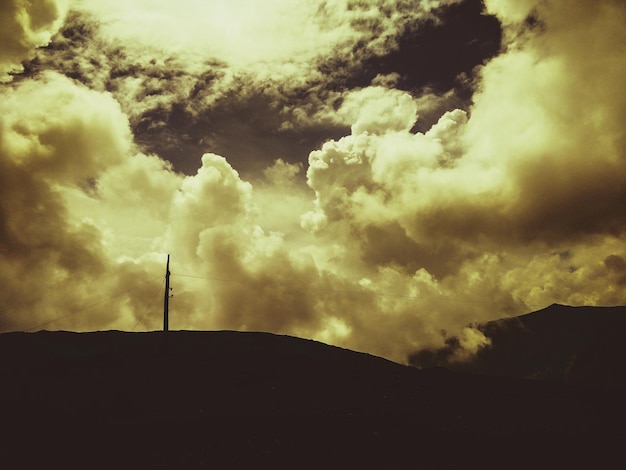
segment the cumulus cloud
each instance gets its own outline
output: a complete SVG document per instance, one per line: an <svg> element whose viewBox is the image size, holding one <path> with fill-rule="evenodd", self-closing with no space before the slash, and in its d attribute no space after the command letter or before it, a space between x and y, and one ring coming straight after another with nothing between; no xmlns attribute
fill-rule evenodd
<svg viewBox="0 0 626 470"><path fill-rule="evenodd" d="M426 133L411 134L376 114L371 119L384 119L376 128L353 126L351 135L325 144L320 150L311 153L307 180L316 193L316 209L303 216L303 226L335 242L341 238L357 252L364 269L371 269L372 264L392 266L409 274L419 267L434 275L441 297L461 293L469 299L497 299L511 311L547 302L547 298L569 304L622 302L623 290L610 282L604 262L605 256L624 251L618 238L623 234L626 170L623 159L624 135L618 124L622 119L624 97L619 77L623 71L623 46L614 46L624 10L607 1L596 10L591 22L586 22L580 8L577 14L568 13L569 24L561 20L566 4L552 1L545 11L537 10L546 28L484 66L469 118L463 111L448 112ZM588 41L575 48L569 38L583 29ZM394 93L381 91L392 108L401 114ZM567 261L553 254L567 250L575 254ZM414 119L414 109L405 109L406 120ZM603 288L595 282L598 275L608 284ZM617 270L616 258L611 257L608 266ZM587 85L588 73L594 73L594 83Z"/></svg>
<svg viewBox="0 0 626 470"><path fill-rule="evenodd" d="M623 161L624 134L618 123L624 118L624 91L619 78L625 70L624 62L618 58L625 52L623 29L619 25L625 14L622 6L609 1L596 3L583 2L577 9L569 9L565 2L551 2L535 10L545 29L528 38L522 47L513 43L509 52L493 60L482 72L482 91L474 96L475 104L465 140L472 143L469 158L480 162L499 159L503 161L517 205L509 214L519 220L519 235L526 237L570 237L585 233L622 233L625 222L616 209L624 204L624 169ZM575 40L581 32L587 40ZM546 201L545 195L548 187L550 196ZM498 128L488 124L499 122Z"/></svg>
<svg viewBox="0 0 626 470"><path fill-rule="evenodd" d="M92 192L99 176L109 169L125 164L132 151L132 140L128 123L119 106L110 96L87 90L56 74L48 73L36 80L24 81L3 91L0 115L2 182L1 197L2 227L0 239L3 255L1 264L3 298L11 300L3 303L0 320L3 329L26 328L48 321L51 316L68 314L90 304L94 297L101 298L127 289L125 282L132 278L137 284L146 281L144 268L129 262L116 263L108 257L106 237L97 211L80 214L71 202L77 199L70 194ZM66 324L78 329L125 324L125 315L132 315L132 311L122 306L119 311L95 309L87 316L67 318ZM130 297L125 300L131 302L138 297Z"/></svg>
<svg viewBox="0 0 626 470"><path fill-rule="evenodd" d="M355 91L349 92L343 97L342 103L336 113L337 118L350 123L353 135L367 133L375 134L392 130L399 131L408 131L413 125L417 117L417 106L412 97L402 91L374 86Z"/></svg>
<svg viewBox="0 0 626 470"><path fill-rule="evenodd" d="M46 0L34 2L19 0L7 0L0 3L0 42L2 46L0 53L0 82L11 81L11 72L18 72L23 70L21 62L32 57L34 48L48 44L52 36L59 28L67 11L68 2L64 0Z"/></svg>
<svg viewBox="0 0 626 470"><path fill-rule="evenodd" d="M416 242L449 236L455 239L476 240L484 234L496 239L498 244L554 237L560 240L596 233L622 233L624 220L616 212L624 201L623 131L618 128L623 114L623 96L618 77L623 68L616 56L606 59L613 52L604 52L619 32L612 8L605 8L603 12L608 29L598 33L590 25L586 33L597 36L590 51L586 46L576 49L563 40L561 30L551 35L547 18L547 30L536 43L530 42L521 50L513 50L491 61L481 72L480 92L475 95L469 121L462 111L448 112L425 134L402 133L397 125L385 125L396 116L371 100L369 108L358 106L364 117L359 116L351 136L327 143L322 149L311 154L309 176L310 186L319 192L318 203L332 219L360 218L365 224L384 220L382 213L400 223L404 231ZM388 105L411 126L415 109L403 111L392 91L380 91L387 94ZM579 67L581 53L585 57L586 71L607 69L603 77L597 76L592 85L585 86L586 73L570 73ZM348 204L353 207L358 202L364 210L349 212L349 217L329 214ZM382 130L357 124L363 119L380 120ZM335 196L326 195L322 184L328 186ZM585 109L585 115L579 115L578 109Z"/></svg>

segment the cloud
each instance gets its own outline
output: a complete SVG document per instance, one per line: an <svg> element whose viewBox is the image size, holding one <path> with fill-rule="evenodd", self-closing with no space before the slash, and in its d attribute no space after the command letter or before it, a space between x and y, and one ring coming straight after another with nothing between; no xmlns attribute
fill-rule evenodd
<svg viewBox="0 0 626 470"><path fill-rule="evenodd" d="M127 159L132 153L132 140L128 123L119 106L110 96L88 90L57 74L45 73L36 80L23 81L4 90L0 107L1 137L0 154L2 182L0 209L2 216L0 243L3 254L1 265L3 298L12 300L3 303L0 318L1 329L26 328L48 321L50 317L67 315L93 303L94 296L100 299L127 289L124 280L132 277L135 285L146 281L144 268L127 261L116 262L109 257L104 224L99 219L99 210L81 214L73 204L78 194L92 193L100 175L119 165L128 165ZM92 328L107 325L127 324L126 315L133 315L123 304L118 311L107 309L93 309L88 316L70 317L54 326L70 325L74 328ZM125 300L141 302L143 297L131 297ZM137 290L136 295L146 292Z"/></svg>
<svg viewBox="0 0 626 470"><path fill-rule="evenodd" d="M516 219L521 237L569 237L587 233L622 233L625 221L616 209L623 204L625 170L621 154L624 147L624 133L617 123L624 119L624 92L618 81L625 68L619 57L624 53L624 33L619 26L620 19L624 19L624 9L614 2L584 3L571 10L565 2L551 2L535 11L546 29L528 37L522 45L512 44L508 53L493 60L482 72L481 92L474 96L475 103L466 136L471 145L469 157L477 161L501 160L516 198L515 208L507 212ZM584 34L585 41L574 40L576 34ZM489 124L499 122L497 128ZM545 198L548 187L550 198Z"/></svg>
<svg viewBox="0 0 626 470"><path fill-rule="evenodd" d="M272 0L260 4L251 0L221 1L200 4L192 0L183 0L175 5L166 1L142 1L126 2L118 0L104 3L88 0L76 6L82 10L97 15L106 25L107 34L128 43L148 44L157 49L193 55L211 56L236 68L272 64L271 74L265 72L266 76L287 73L336 48L352 44L362 38L367 38L368 48L377 51L387 48L400 21L426 17L431 9L429 2L421 2L417 7L413 2L376 0L364 2L355 2L343 0L320 1L288 0ZM171 31L165 36L162 31Z"/></svg>
<svg viewBox="0 0 626 470"><path fill-rule="evenodd" d="M444 345L436 349L425 348L420 350L410 357L409 363L421 368L429 367L443 366L466 361L471 358L481 349L490 347L491 343L490 339L484 335L482 331L474 327L466 327L461 330L458 335L448 336L444 334L445 338Z"/></svg>
<svg viewBox="0 0 626 470"><path fill-rule="evenodd" d="M515 2L508 0L487 0L485 3L487 11L498 16L504 24L520 23L527 19L540 2L537 0L522 0Z"/></svg>
<svg viewBox="0 0 626 470"><path fill-rule="evenodd" d="M458 74L470 74L472 68L498 49L497 20L481 14L479 1L422 2L386 1L354 2L339 0L330 2L306 2L306 8L298 8L299 3L276 1L252 8L245 2L199 6L186 1L175 7L166 2L84 2L76 3L53 42L26 65L28 75L47 69L58 70L96 90L111 92L129 117L136 141L146 153L157 153L172 162L175 169L192 175L198 167L200 154L211 152L223 155L247 178L278 158L291 162L305 162L309 151L328 138L339 137L352 123L347 119L328 119L338 99L355 86L362 87L385 76L423 96L419 111L428 118L421 122L426 130L444 111L468 104L453 87ZM235 27L246 40L225 42L222 29L227 24L254 23L263 27ZM272 44L267 56L254 52L265 40ZM434 78L445 84L433 92ZM241 14L241 9L256 12L250 17ZM304 33L307 28L315 31L314 39ZM321 119L320 106L328 110ZM245 54L240 57L236 50L241 48ZM243 133L249 137L245 140L237 137ZM306 28L294 28L303 22ZM217 27L208 27L217 20Z"/></svg>
<svg viewBox="0 0 626 470"><path fill-rule="evenodd" d="M399 28L432 13L425 7L411 17L410 2L333 3L316 10L297 10L293 26L317 18L303 29L303 42L268 51L263 42L289 35L292 27L279 13L292 10L292 3L275 2L225 31L225 18L234 18L230 2L213 18L175 11L163 2L151 9L155 22L132 26L114 7L145 10L145 4L82 4L106 21L98 34L79 28L82 16L70 16L64 35L76 58L62 52L61 39L40 54L75 79L40 70L2 88L0 106L1 297L7 301L0 312L0 329L27 328L83 309L98 300L108 300L82 313L61 318L50 325L75 329L159 327L158 301L166 253L172 254L171 328L266 330L314 338L404 361L414 350L440 347L457 337L454 353L460 358L488 345L468 324L525 312L551 303L606 304L624 303L626 168L624 160L623 22L626 11L618 2L541 3L487 2L487 10L501 16L507 40L501 53L474 72L472 105L450 110L455 93L399 90L404 77L374 70L363 83L351 86L337 74L326 75L315 57L337 46L339 58L361 39L372 56L353 54L349 65L394 48ZM234 68L227 65L227 55L210 62L188 60L210 34L246 34L247 52L227 43L217 57L232 46ZM149 57L152 49L120 48L116 38L139 37L166 51L187 43L189 50L178 59ZM191 20L191 33L166 45L152 28ZM179 150L190 162L183 175L164 159L168 142ZM261 61L281 63L273 79L257 67ZM244 176L235 162L249 154L255 162ZM306 168L289 152L311 150ZM148 152L145 141L153 137L165 151ZM221 29L206 32L198 25L222 20ZM240 153L235 158L217 147L225 141ZM287 136L299 143L260 145ZM312 31L320 36L318 43L307 42ZM277 27L268 34L270 18L276 18ZM260 35L258 48L249 41ZM315 139L304 131L316 128Z"/></svg>
<svg viewBox="0 0 626 470"><path fill-rule="evenodd" d="M313 309L312 293L307 288L316 282L317 272L310 256L291 252L281 233L266 231L257 224L256 206L252 197L252 186L241 179L223 157L213 154L205 154L202 158L202 166L194 176L186 177L172 201L172 213L169 231L163 242L174 255L181 277L175 278L181 291L176 294L204 315L198 319L201 325L234 329L266 329L283 333L304 332L319 320ZM197 277L186 283L185 274L190 272ZM273 178L285 178L277 175L280 166L274 165ZM290 168L282 164L283 171Z"/></svg>
<svg viewBox="0 0 626 470"><path fill-rule="evenodd" d="M612 2L604 2L588 22L580 11L567 15L571 23L561 22L566 3L552 2L540 18L546 26L483 67L469 118L463 111L448 112L426 133L411 134L374 112L383 108L372 99L369 110L360 106L366 118L383 119L378 127L353 127L351 135L327 143L309 156L308 183L316 193L316 209L303 216L302 225L329 241L353 247L352 264L364 270L383 265L410 274L422 268L433 275L441 297L482 300L499 299L504 310L514 311L555 301L574 304L623 302L623 290L609 280L603 259L624 250L619 241L625 227L622 212L626 175L622 152L625 136L618 123L622 120L624 97L619 77L623 71L623 61L616 60L624 48L613 41L622 34L617 24L625 12ZM398 113L403 113L394 92L378 91ZM582 32L589 41L577 48L566 38ZM570 249L576 265L553 254ZM435 324L452 324L459 319L436 320L428 319ZM407 107L404 115L408 122L414 118L414 110ZM588 73L593 73L594 83L587 86ZM442 312L440 305L428 307Z"/></svg>
<svg viewBox="0 0 626 470"><path fill-rule="evenodd" d="M356 106L362 111L350 136L328 143L310 156L309 185L319 193L317 202L330 220L352 220L359 226L380 223L392 218L416 243L449 240L461 245L487 235L499 244L570 239L595 234L620 234L625 227L617 209L623 205L625 171L620 151L623 147L623 131L617 128L623 114L623 92L619 86L620 61L606 58L617 29L616 14L607 8L599 22L606 21L608 29L598 33L589 26L588 36L596 46L593 50L572 50L560 32L541 34L537 44L529 42L523 50L513 50L491 61L481 72L480 90L475 96L469 121L463 112L446 113L427 133L409 134L387 121L395 116L370 97L368 106ZM582 53L590 70L606 70L605 74L585 88L585 73L570 73ZM415 109L403 111L392 91L374 88L385 95L389 106L411 126ZM382 120L377 128L357 125L363 119Z"/></svg>
<svg viewBox="0 0 626 470"><path fill-rule="evenodd" d="M34 2L19 0L6 0L0 6L0 42L2 46L0 53L0 82L6 82L11 81L11 72L19 72L23 69L20 62L31 58L36 47L44 46L48 44L52 36L60 27L67 10L67 0L45 0Z"/></svg>
<svg viewBox="0 0 626 470"><path fill-rule="evenodd" d="M381 87L369 87L364 89L347 93L337 113L340 118L352 123L352 134L359 134L367 133L374 134L391 131L409 131L417 119L417 107L413 99L408 95L400 91Z"/></svg>

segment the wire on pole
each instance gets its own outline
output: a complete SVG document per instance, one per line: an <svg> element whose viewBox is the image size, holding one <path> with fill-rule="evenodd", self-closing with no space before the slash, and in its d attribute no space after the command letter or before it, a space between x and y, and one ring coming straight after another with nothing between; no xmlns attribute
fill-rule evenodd
<svg viewBox="0 0 626 470"><path fill-rule="evenodd" d="M23 331L32 331L43 327L62 319L79 314L98 305L102 304L126 294L135 290L143 286L160 278L160 275L159 277L151 279L136 286L128 290L121 292L102 300L96 302L86 306L78 310L57 317L47 321L26 329Z"/></svg>

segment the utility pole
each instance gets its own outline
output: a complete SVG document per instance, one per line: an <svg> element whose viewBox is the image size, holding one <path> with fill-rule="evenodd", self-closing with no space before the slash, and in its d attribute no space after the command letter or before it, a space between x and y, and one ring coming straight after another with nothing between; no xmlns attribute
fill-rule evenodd
<svg viewBox="0 0 626 470"><path fill-rule="evenodd" d="M168 253L166 268L165 282L164 303L163 326L163 331L167 332L169 328L168 322L169 318L169 307L170 289L169 285L170 273L169 268L170 256Z"/></svg>

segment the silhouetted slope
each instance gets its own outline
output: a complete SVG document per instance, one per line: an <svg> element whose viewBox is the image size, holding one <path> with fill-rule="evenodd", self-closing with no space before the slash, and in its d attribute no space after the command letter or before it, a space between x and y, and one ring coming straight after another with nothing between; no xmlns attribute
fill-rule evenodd
<svg viewBox="0 0 626 470"><path fill-rule="evenodd" d="M538 461L556 464L588 462L591 467L609 456L624 436L620 394L603 393L601 399L592 391L548 383L463 375L440 369L418 370L376 357L297 338L261 333L213 332L169 332L139 333L107 332L88 333L42 332L33 334L12 333L0 334L0 398L3 404L0 457L3 463L28 467L53 466L135 468L376 468L456 468L480 463L480 468L523 468Z"/></svg>
<svg viewBox="0 0 626 470"><path fill-rule="evenodd" d="M626 332L626 307L573 307L554 304L542 310L516 317L489 322L477 326L491 341L491 346L483 349L467 363L450 363L452 348L447 350L418 352L411 357L410 363L420 366L443 365L457 371L497 375L511 377L565 381L593 386L626 386L626 350L623 345Z"/></svg>

